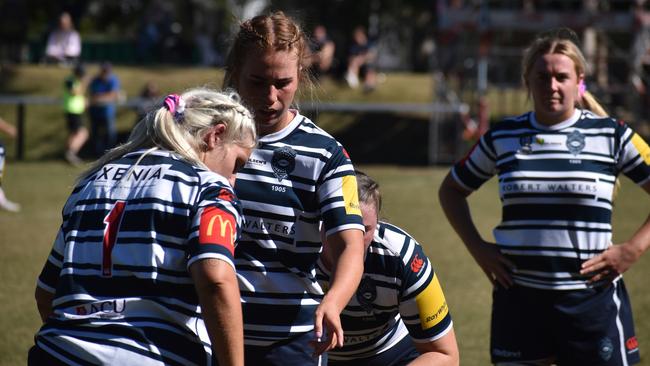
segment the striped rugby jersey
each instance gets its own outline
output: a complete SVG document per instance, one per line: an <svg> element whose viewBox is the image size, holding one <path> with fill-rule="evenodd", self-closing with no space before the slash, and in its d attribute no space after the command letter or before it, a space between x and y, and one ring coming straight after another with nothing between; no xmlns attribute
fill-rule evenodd
<svg viewBox="0 0 650 366"><path fill-rule="evenodd" d="M73 190L63 209L63 221L48 259L38 280L38 287L55 294L53 302L54 314L37 333L36 342L39 347L68 364L211 365L210 340L202 320L196 291L188 269L191 263L206 258L217 258L233 265L233 247L241 222L241 208L227 180L215 173L191 165L166 151L151 151L135 166L133 165L144 151L136 151L109 163L78 184Z"/></svg>
<svg viewBox="0 0 650 366"><path fill-rule="evenodd" d="M502 222L492 231L502 253L515 263L516 267L512 275L515 282L523 286L547 289L579 289L588 287L587 277L579 274L581 263L602 252L611 245L612 232L611 221L616 179L621 172L640 186L650 180L650 149L643 139L624 123L610 118L600 117L587 110L577 110L570 119L553 126L545 126L536 121L534 113L530 112L498 123L482 137L469 154L452 168L453 178L467 190L476 190L493 175L498 174L500 198L502 203Z"/></svg>
<svg viewBox="0 0 650 366"><path fill-rule="evenodd" d="M311 121L294 110L295 118L283 130L260 138L258 147L253 151L247 163L237 175L236 192L242 203L244 216L242 240L238 244L235 255L243 307L245 342L249 345L267 346L291 336L312 331L315 310L323 296L323 292L315 277L315 263L321 250L319 223L322 218L327 235L347 229L364 230L359 208L356 180L350 159L340 144Z"/></svg>
<svg viewBox="0 0 650 366"><path fill-rule="evenodd" d="M378 355L394 346L405 337L410 335L414 342L420 343L433 341L445 335L452 327L452 321L442 289L432 266L422 247L407 233L397 227L385 222L379 222L365 259L363 277L356 293L341 314L341 321L344 332L344 346L327 352L330 360L349 361ZM329 280L329 272L319 259L317 267L318 279L325 289ZM392 363L399 360L386 360Z"/></svg>

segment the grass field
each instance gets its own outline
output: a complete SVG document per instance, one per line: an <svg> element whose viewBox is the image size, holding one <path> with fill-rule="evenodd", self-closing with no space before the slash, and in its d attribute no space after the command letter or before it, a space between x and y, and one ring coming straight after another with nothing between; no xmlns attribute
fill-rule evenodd
<svg viewBox="0 0 650 366"><path fill-rule="evenodd" d="M79 170L57 162L14 162L7 166L3 185L9 197L21 203L23 207L22 212L15 214L0 211L0 311L0 366L24 365L27 350L40 323L33 296L36 277L49 252L50 246L60 222L60 211ZM371 165L361 167L380 182L385 199L383 217L411 233L424 247L440 277L453 317L461 352L461 365L489 365L488 350L489 320L491 297L489 284L446 222L438 203L437 189L446 171L442 168L410 168ZM649 365L650 339L650 292L646 289L650 274L650 254L646 254L625 276L635 312L638 339L642 351L643 365ZM648 215L649 199L639 188L624 179L622 191L617 200L614 224L615 229L614 240L620 241L628 237ZM487 238L491 238L490 230L500 217L495 180L470 197L476 223Z"/></svg>

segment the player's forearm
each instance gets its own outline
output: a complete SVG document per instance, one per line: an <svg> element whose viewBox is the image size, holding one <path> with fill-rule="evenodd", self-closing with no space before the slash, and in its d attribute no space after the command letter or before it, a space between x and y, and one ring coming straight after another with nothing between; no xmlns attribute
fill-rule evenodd
<svg viewBox="0 0 650 366"><path fill-rule="evenodd" d="M635 254L637 259L643 255L647 251L650 246L650 214L643 224L633 235L627 242L626 244L630 246Z"/></svg>
<svg viewBox="0 0 650 366"><path fill-rule="evenodd" d="M448 175L443 182L439 190L439 198L440 204L451 226L470 250L472 245L483 241L471 217L469 206L467 200L467 196L466 192L462 192L453 181L451 175Z"/></svg>
<svg viewBox="0 0 650 366"><path fill-rule="evenodd" d="M238 286L236 280L234 282L216 289L211 297L209 308L205 317L206 324L213 344L213 352L215 352L220 365L243 365L244 354L243 353L243 323L241 305Z"/></svg>
<svg viewBox="0 0 650 366"><path fill-rule="evenodd" d="M202 314L212 345L213 352L215 353L220 365L243 365L244 354L243 349L243 322L240 295L236 276L232 268L224 262L216 259L207 259L192 265L191 269L202 310Z"/></svg>
<svg viewBox="0 0 650 366"><path fill-rule="evenodd" d="M647 251L650 246L650 214L641 226L633 235L628 241L627 244L630 245L633 250L637 256L637 259ZM646 182L642 188L650 195L650 182Z"/></svg>
<svg viewBox="0 0 650 366"><path fill-rule="evenodd" d="M333 263L330 283L330 287L325 297L329 301L333 301L341 311L345 307L355 292L361 279L364 267L363 262L364 255L363 234L361 230L346 230L340 233L334 234L328 239L328 245L333 245Z"/></svg>

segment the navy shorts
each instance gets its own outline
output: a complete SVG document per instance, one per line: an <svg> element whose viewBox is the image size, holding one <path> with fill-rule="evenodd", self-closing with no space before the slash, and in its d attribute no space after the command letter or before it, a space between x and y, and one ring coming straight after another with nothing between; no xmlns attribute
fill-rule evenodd
<svg viewBox="0 0 650 366"><path fill-rule="evenodd" d="M314 350L309 344L313 337L313 332L307 332L276 343L271 346L259 346L245 345L245 364L248 366L257 366L261 365L270 366L274 365L291 366L318 366L327 365L327 355L312 357Z"/></svg>
<svg viewBox="0 0 650 366"><path fill-rule="evenodd" d="M552 359L559 365L567 365L614 366L639 363L640 359L638 345L634 331L631 305L622 279L611 285L581 290L545 290L516 286L507 289L497 286L493 292L493 299L490 352L493 363L519 362Z"/></svg>
<svg viewBox="0 0 650 366"><path fill-rule="evenodd" d="M410 337L406 336L394 346L383 352L374 356L366 358L362 358L346 361L338 361L329 359L328 365L333 366L406 366L420 355Z"/></svg>
<svg viewBox="0 0 650 366"><path fill-rule="evenodd" d="M79 129L83 127L82 115L78 114L66 113L67 127L70 132L75 132L79 130Z"/></svg>

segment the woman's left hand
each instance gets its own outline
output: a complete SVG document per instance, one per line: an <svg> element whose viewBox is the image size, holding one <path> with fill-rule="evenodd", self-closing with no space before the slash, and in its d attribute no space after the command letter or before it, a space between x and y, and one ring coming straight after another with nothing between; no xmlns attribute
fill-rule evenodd
<svg viewBox="0 0 650 366"><path fill-rule="evenodd" d="M624 243L619 245L613 245L600 254L586 261L582 264L580 274L583 275L594 275L588 282L592 283L604 280L612 281L631 267L639 258L642 253L633 245L629 243Z"/></svg>

